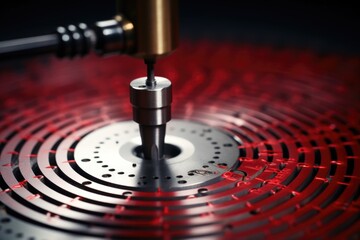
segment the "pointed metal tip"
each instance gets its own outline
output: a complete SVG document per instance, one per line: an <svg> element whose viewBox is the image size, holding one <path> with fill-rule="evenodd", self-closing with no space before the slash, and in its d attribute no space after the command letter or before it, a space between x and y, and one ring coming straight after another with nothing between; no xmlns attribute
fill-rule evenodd
<svg viewBox="0 0 360 240"><path fill-rule="evenodd" d="M151 160L158 160L160 159L159 154L159 148L154 144L153 146L152 144L151 151Z"/></svg>
<svg viewBox="0 0 360 240"><path fill-rule="evenodd" d="M142 147L144 155L144 158L150 160L159 160L163 158L164 143L166 128L166 124L154 126L139 125L140 129L140 133L142 142Z"/></svg>
<svg viewBox="0 0 360 240"><path fill-rule="evenodd" d="M150 87L152 88L156 86L156 82L154 73L154 69L155 59L144 59L145 63L147 66L147 73L146 86Z"/></svg>

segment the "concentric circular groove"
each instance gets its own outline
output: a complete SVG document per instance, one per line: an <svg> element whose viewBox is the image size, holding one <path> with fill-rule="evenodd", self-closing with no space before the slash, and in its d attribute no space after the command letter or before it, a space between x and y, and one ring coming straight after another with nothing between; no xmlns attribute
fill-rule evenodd
<svg viewBox="0 0 360 240"><path fill-rule="evenodd" d="M358 238L359 206L360 152L358 83L359 60L337 56L321 57L312 53L266 48L244 47L228 44L220 50L216 44L199 42L187 45L159 65L159 75L164 75L173 81L174 91L173 120L168 127L168 144L178 147L181 151L165 161L179 161L179 167L156 174L146 174L140 171L143 162L134 150L139 143L135 123L130 128L131 107L128 103L128 81L143 74L143 66L131 60L89 58L81 61L40 63L36 61L28 63L28 73L19 76L5 69L0 71L1 114L0 127L0 237L5 239L144 238L163 239L218 238L229 239L240 238L249 239L269 237L280 238ZM192 156L197 150L204 153L194 170L181 165L181 160ZM335 63L336 69L327 64L330 57ZM117 126L124 126L119 132L112 129ZM126 167L116 161L126 160Z"/></svg>

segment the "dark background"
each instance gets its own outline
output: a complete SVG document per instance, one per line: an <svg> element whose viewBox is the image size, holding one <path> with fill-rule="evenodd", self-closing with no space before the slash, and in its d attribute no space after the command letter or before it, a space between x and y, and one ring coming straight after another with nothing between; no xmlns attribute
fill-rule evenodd
<svg viewBox="0 0 360 240"><path fill-rule="evenodd" d="M360 32L358 7L349 2L339 1L287 1L283 0L271 1L258 0L250 1L179 0L180 4L180 23L182 39L208 39L234 41L244 43L273 45L280 47L310 48L320 52L331 52L358 55L360 51ZM0 12L0 40L46 34L54 31L56 26L84 22L90 25L96 21L109 19L115 15L115 1L106 0L76 1L36 1L16 0L1 3Z"/></svg>

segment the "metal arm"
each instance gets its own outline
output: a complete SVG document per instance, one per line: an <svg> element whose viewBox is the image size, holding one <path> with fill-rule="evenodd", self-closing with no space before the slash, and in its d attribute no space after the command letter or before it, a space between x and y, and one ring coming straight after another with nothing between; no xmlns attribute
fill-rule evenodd
<svg viewBox="0 0 360 240"><path fill-rule="evenodd" d="M147 66L147 77L134 80L130 85L130 97L133 108L133 118L139 125L142 141L142 147L145 159L158 160L163 159L166 124L171 118L171 108L172 94L171 81L154 76L154 64L157 58L169 54L178 46L178 27L177 0L118 0L118 8L119 14L113 19L95 23L94 28L89 28L83 23L66 27L58 27L56 33L43 36L0 42L0 60L23 56L32 56L45 53L55 53L59 57L67 57L82 56L93 50L101 54L127 54L144 59Z"/></svg>
<svg viewBox="0 0 360 240"><path fill-rule="evenodd" d="M174 50L178 44L178 27L177 0L118 0L118 10L119 14L113 19L97 22L90 29L86 24L82 23L75 25L70 25L66 27L58 27L53 34L46 35L0 42L0 60L5 60L16 57L27 56L32 56L47 53L54 53L59 57L67 57L82 56L94 50L100 54L108 54L112 53L123 54L128 54L137 57L149 60L152 62L157 58L168 54Z"/></svg>
<svg viewBox="0 0 360 240"><path fill-rule="evenodd" d="M48 53L55 53L59 58L67 57L71 58L75 56L84 56L92 50L94 50L100 54L117 53L122 54L127 53L132 51L133 46L125 41L127 40L133 30L133 25L124 19L120 14L111 20L97 22L91 30L86 24L82 23L75 25L70 25L66 27L58 27L54 34L40 36L6 41L0 42L0 60L5 60L25 56L33 56Z"/></svg>

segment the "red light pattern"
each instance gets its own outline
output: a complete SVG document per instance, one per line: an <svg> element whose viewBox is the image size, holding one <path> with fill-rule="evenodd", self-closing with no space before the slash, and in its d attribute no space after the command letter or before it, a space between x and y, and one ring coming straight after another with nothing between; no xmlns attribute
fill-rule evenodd
<svg viewBox="0 0 360 240"><path fill-rule="evenodd" d="M193 120L224 129L241 140L239 164L236 170L229 169L219 181L205 187L174 191L143 192L107 186L102 189L91 188L91 182L77 183L66 177L54 159L61 158L61 164L77 166L73 157L74 145L87 132L113 122L131 119L131 108L128 98L128 85L131 80L145 75L145 67L141 61L123 57L100 59L94 56L79 60L36 59L15 67L4 67L0 72L1 119L0 124L0 197L5 216L1 215L0 236L15 236L21 229L10 229L7 219L16 218L38 227L47 226L58 233L100 237L157 238L169 239L202 237L231 239L238 238L317 238L322 237L359 238L359 208L360 150L359 77L360 61L359 57L317 54L308 50L288 49L200 41L186 43L171 56L156 64L156 73L172 80L174 89L173 118ZM32 238L32 232L23 235Z"/></svg>

